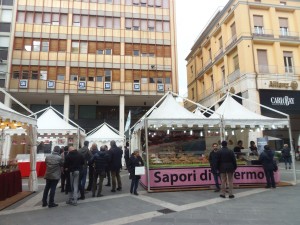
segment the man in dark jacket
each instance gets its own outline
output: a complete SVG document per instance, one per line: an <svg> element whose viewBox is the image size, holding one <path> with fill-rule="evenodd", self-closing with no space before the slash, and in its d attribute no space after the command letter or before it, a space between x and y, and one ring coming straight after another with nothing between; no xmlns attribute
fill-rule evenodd
<svg viewBox="0 0 300 225"><path fill-rule="evenodd" d="M110 165L112 184L112 188L111 192L116 192L116 190L120 191L121 191L122 187L121 179L120 174L120 170L122 167L121 161L122 159L122 155L123 153L121 149L116 146L116 142L115 141L111 141L110 144L111 147L109 151L110 157ZM116 189L116 183L118 184L118 188Z"/></svg>
<svg viewBox="0 0 300 225"><path fill-rule="evenodd" d="M78 195L79 179L79 177L80 173L84 164L84 159L82 155L72 146L69 147L69 152L65 159L65 170L67 170L70 174L70 181L71 191L69 194L69 200L65 203L77 206Z"/></svg>
<svg viewBox="0 0 300 225"><path fill-rule="evenodd" d="M289 164L289 169L291 169L292 158L291 157L291 151L288 145L289 144L284 144L284 146L281 152L282 152L282 156L284 160L285 164L285 169L287 169L287 164Z"/></svg>
<svg viewBox="0 0 300 225"><path fill-rule="evenodd" d="M225 198L226 198L225 193L226 195L226 184L228 184L229 199L230 198L234 198L233 191L233 176L234 172L237 168L237 165L235 156L233 151L227 148L227 143L226 141L222 141L222 148L218 151L217 156L217 168L220 173L221 177L221 193L220 197Z"/></svg>
<svg viewBox="0 0 300 225"><path fill-rule="evenodd" d="M86 181L87 173L87 169L88 163L92 156L92 153L90 152L88 147L89 143L90 142L86 141L84 143L84 148L83 146L80 150L79 148L79 153L82 155L84 159L84 163L82 171L80 175L80 192L81 196L80 199L85 199L85 197L84 193Z"/></svg>
<svg viewBox="0 0 300 225"><path fill-rule="evenodd" d="M124 158L126 166L126 169L128 169L128 164L130 156L129 150L127 146L125 146L124 149Z"/></svg>
<svg viewBox="0 0 300 225"><path fill-rule="evenodd" d="M264 169L265 176L266 178L267 184L266 188L272 188L270 187L276 188L274 176L274 171L273 173L274 167L273 161L274 157L274 153L273 152L268 145L265 145L264 147L264 151L260 154L259 161L261 162Z"/></svg>
<svg viewBox="0 0 300 225"><path fill-rule="evenodd" d="M99 177L99 183L98 188L97 197L101 197L104 196L100 193L102 192L103 181L106 176L106 169L108 165L109 157L106 151L106 150L105 146L101 146L100 151L95 154L92 158L90 163L94 165L94 174L92 190L92 197L95 197L95 194L98 177Z"/></svg>
<svg viewBox="0 0 300 225"><path fill-rule="evenodd" d="M91 191L93 182L94 172L94 168L92 164L89 164L89 180L87 189L86 189L87 191ZM91 152L91 157L93 156L99 151L96 143L93 143L91 147L90 154Z"/></svg>
<svg viewBox="0 0 300 225"><path fill-rule="evenodd" d="M213 173L216 188L215 192L219 192L220 190L219 181L219 177L220 175L217 168L217 157L218 145L217 143L213 143L212 148L213 146L213 150L212 150L209 155L209 159L211 170L212 175Z"/></svg>
<svg viewBox="0 0 300 225"><path fill-rule="evenodd" d="M49 209L50 208L58 206L58 204L54 203L54 199L56 187L59 180L61 176L61 169L63 165L63 160L61 156L59 155L60 151L60 147L59 146L55 146L53 151L52 154L47 156L45 160L46 166L46 172L44 177L46 180L46 185L43 194L43 198L42 202L43 202L42 206L45 207L48 205ZM49 191L50 190L49 200L49 204L47 204L47 200Z"/></svg>

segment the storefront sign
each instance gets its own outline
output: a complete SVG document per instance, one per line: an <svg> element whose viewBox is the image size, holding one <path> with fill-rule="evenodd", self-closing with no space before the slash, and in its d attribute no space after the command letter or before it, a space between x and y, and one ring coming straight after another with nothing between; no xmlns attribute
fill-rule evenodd
<svg viewBox="0 0 300 225"><path fill-rule="evenodd" d="M298 83L295 81L290 82L292 83L282 82L274 81L270 81L269 86L271 88L287 88L291 87L294 91L295 90L298 88Z"/></svg>
<svg viewBox="0 0 300 225"><path fill-rule="evenodd" d="M180 188L214 185L214 180L213 175L209 167L200 167L196 168L192 168L170 169L150 169L150 186L153 188L172 188L176 187ZM266 181L263 169L261 166L241 166L234 172L234 184L245 184L266 183ZM142 185L147 186L147 175L141 177ZM275 172L275 181L279 182L280 179L279 172Z"/></svg>

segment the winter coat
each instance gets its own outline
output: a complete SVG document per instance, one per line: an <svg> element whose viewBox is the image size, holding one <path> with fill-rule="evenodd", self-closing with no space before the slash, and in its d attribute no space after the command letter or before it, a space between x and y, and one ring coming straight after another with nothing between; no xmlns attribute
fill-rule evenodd
<svg viewBox="0 0 300 225"><path fill-rule="evenodd" d="M91 159L92 155L92 154L89 150L87 146L82 147L84 148L79 149L79 150L78 152L83 156L84 160L84 166L82 167L86 168L90 159Z"/></svg>
<svg viewBox="0 0 300 225"><path fill-rule="evenodd" d="M94 168L96 172L101 173L101 172L105 172L108 166L109 158L109 157L106 151L99 151L93 156L91 160L91 164L94 164Z"/></svg>
<svg viewBox="0 0 300 225"><path fill-rule="evenodd" d="M132 155L131 156L129 159L128 166L128 170L130 174L130 179L136 178L134 179L140 179L140 175L135 175L135 167L142 166L144 166L144 163L141 157L140 156L134 157L136 156Z"/></svg>
<svg viewBox="0 0 300 225"><path fill-rule="evenodd" d="M291 157L291 152L290 148L286 147L284 147L281 152L282 152L282 156L283 158L287 158Z"/></svg>
<svg viewBox="0 0 300 225"><path fill-rule="evenodd" d="M212 150L209 155L209 159L211 170L212 173L216 173L218 172L217 165L217 151Z"/></svg>
<svg viewBox="0 0 300 225"><path fill-rule="evenodd" d="M111 171L117 171L121 169L122 167L122 162L121 164L123 152L119 147L115 146L113 146L109 151L110 161L109 166Z"/></svg>
<svg viewBox="0 0 300 225"><path fill-rule="evenodd" d="M69 152L65 159L65 163L64 167L69 171L67 172L81 171L84 164L84 159L82 155L76 150L74 150Z"/></svg>
<svg viewBox="0 0 300 225"><path fill-rule="evenodd" d="M260 155L259 160L262 164L262 165L265 170L273 170L274 166L273 162L274 156L274 154L272 150L264 150Z"/></svg>
<svg viewBox="0 0 300 225"><path fill-rule="evenodd" d="M53 152L52 154L47 156L45 159L46 166L46 170L44 178L46 179L55 180L59 180L61 176L61 168L63 165L63 160L61 156L57 153Z"/></svg>
<svg viewBox="0 0 300 225"><path fill-rule="evenodd" d="M236 158L235 157L234 152L226 147L222 147L217 153L217 169L218 169L220 173L234 172L237 168Z"/></svg>

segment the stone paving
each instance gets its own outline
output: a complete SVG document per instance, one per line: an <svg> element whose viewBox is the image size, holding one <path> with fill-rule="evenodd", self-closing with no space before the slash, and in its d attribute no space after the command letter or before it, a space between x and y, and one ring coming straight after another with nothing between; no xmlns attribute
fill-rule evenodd
<svg viewBox="0 0 300 225"><path fill-rule="evenodd" d="M0 212L0 225L22 225L26 224L31 225L54 225L58 224L83 225L119 225L123 224L140 225L166 225L201 224L205 225L220 224L242 225L246 224L265 225L298 225L300 220L299 206L300 198L300 185L270 189L257 188L253 189L239 189L233 190L236 198L231 200L219 198L219 194L215 193L211 190L205 191L193 191L148 193L139 186L139 196L134 196L129 193L129 182L127 171L122 171L123 190L115 193L110 192L110 187L103 187L103 191L104 197L98 198L91 198L91 192L86 194L86 199L79 202L78 206L74 206L66 205L67 195L61 193L58 187L55 199L59 206L51 209L41 207L42 192L45 184L44 179L39 179L39 192L33 194L4 210ZM291 170L285 170L281 163L280 168L282 180L291 180L292 176ZM299 180L300 174L300 161L296 165L297 176ZM23 180L25 191L27 181Z"/></svg>

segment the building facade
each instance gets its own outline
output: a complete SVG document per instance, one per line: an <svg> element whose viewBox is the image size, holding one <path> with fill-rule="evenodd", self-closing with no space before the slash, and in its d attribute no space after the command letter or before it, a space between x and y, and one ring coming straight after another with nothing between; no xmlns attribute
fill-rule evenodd
<svg viewBox="0 0 300 225"><path fill-rule="evenodd" d="M175 27L175 0L31 0L16 0L16 8L14 18L12 59L6 88L11 94L34 111L44 108L50 104L77 122L84 128L90 130L105 121L123 132L128 110L132 111L133 123L168 90L177 92L177 63Z"/></svg>
<svg viewBox="0 0 300 225"><path fill-rule="evenodd" d="M11 42L12 44L11 37L12 39L11 32L12 24L14 1L10 0L0 0L0 87L5 87L5 83L7 79L8 73L8 65L10 64L9 49L11 49Z"/></svg>
<svg viewBox="0 0 300 225"><path fill-rule="evenodd" d="M190 53L186 58L187 64L188 95L190 99L210 107L228 90L238 95L286 113L290 115L294 140L296 147L299 134L300 104L299 80L300 74L300 2L292 0L230 0L224 8L215 15L193 46ZM251 111L268 116L280 116L255 104L239 101ZM266 131L269 135L276 136L282 139L288 139L287 132ZM184 107L194 110L187 102Z"/></svg>

